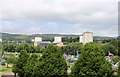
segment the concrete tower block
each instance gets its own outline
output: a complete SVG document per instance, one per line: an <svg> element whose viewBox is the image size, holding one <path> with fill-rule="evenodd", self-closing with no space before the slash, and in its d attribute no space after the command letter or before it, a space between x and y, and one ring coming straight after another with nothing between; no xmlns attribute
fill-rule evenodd
<svg viewBox="0 0 120 77"><path fill-rule="evenodd" d="M61 41L62 43L62 37L60 37L56 36L55 38L54 36L54 42L60 43Z"/></svg>
<svg viewBox="0 0 120 77"><path fill-rule="evenodd" d="M93 42L93 33L91 32L84 32L83 35L84 41L83 39L83 44L90 43L88 42Z"/></svg>
<svg viewBox="0 0 120 77"><path fill-rule="evenodd" d="M80 35L79 42L82 43L83 43L83 35Z"/></svg>
<svg viewBox="0 0 120 77"><path fill-rule="evenodd" d="M43 41L42 40L42 38L40 37L35 37L35 42Z"/></svg>

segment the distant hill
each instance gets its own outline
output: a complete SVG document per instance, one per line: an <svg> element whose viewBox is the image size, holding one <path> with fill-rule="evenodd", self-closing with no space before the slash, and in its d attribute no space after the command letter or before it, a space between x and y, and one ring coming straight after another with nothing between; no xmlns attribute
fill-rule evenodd
<svg viewBox="0 0 120 77"><path fill-rule="evenodd" d="M12 40L16 41L23 40L30 40L35 38L36 37L41 37L44 39L42 40L54 39L55 36L67 37L71 37L75 38L80 36L78 35L72 35L58 34L36 34L30 35L16 34L2 33L0 33L0 35L2 35L3 42L5 40ZM94 39L113 39L111 38L115 39L118 37L104 37L98 36L94 36Z"/></svg>

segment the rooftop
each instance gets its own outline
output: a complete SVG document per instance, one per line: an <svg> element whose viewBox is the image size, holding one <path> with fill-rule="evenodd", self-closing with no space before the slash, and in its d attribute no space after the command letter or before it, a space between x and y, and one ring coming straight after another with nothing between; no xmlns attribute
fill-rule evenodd
<svg viewBox="0 0 120 77"><path fill-rule="evenodd" d="M52 43L49 41L39 41L41 42L36 42L39 43Z"/></svg>

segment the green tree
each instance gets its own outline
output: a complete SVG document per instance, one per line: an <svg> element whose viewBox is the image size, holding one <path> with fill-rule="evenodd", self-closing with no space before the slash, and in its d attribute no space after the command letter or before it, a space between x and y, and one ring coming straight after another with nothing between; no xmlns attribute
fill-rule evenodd
<svg viewBox="0 0 120 77"><path fill-rule="evenodd" d="M8 43L3 43L2 46L2 51L8 51Z"/></svg>
<svg viewBox="0 0 120 77"><path fill-rule="evenodd" d="M13 77L16 77L16 73L20 72L19 71L19 66L18 68L19 64L18 58L17 56L14 60L14 62L12 68L12 72L13 72L15 76Z"/></svg>
<svg viewBox="0 0 120 77"><path fill-rule="evenodd" d="M116 39L112 39L109 44L112 45L117 49L118 47L118 40Z"/></svg>
<svg viewBox="0 0 120 77"><path fill-rule="evenodd" d="M40 57L39 61L34 68L33 75L35 77L44 77L49 76L47 77L58 76L56 77L60 76L67 75L67 64L63 57L62 57L61 53L57 53L59 52L59 48L55 46L51 45L49 45L44 51L42 55L42 57Z"/></svg>
<svg viewBox="0 0 120 77"><path fill-rule="evenodd" d="M118 54L120 56L120 39L118 40ZM119 37L120 38L120 37Z"/></svg>
<svg viewBox="0 0 120 77"><path fill-rule="evenodd" d="M26 43L21 43L23 44L19 44L17 47L17 52L20 52L21 50L25 50L29 53L30 53L31 47L32 46Z"/></svg>
<svg viewBox="0 0 120 77"><path fill-rule="evenodd" d="M33 73L34 70L33 69L36 63L37 61L38 63L38 58L36 54L33 54L28 58L27 63L24 67L25 73L24 72L25 76L23 77L33 77L32 73Z"/></svg>
<svg viewBox="0 0 120 77"><path fill-rule="evenodd" d="M37 45L36 50L37 53L40 53L40 49L43 48L39 45Z"/></svg>
<svg viewBox="0 0 120 77"><path fill-rule="evenodd" d="M27 60L29 56L30 55L26 52L28 51L23 50L21 50L19 55L19 59L18 57L17 61L15 61L13 68L13 72L18 73L20 77L24 77L24 71L25 71L23 67L27 64ZM17 72L14 71L17 69Z"/></svg>
<svg viewBox="0 0 120 77"><path fill-rule="evenodd" d="M114 54L115 55L119 54L118 53L116 50L115 46L112 45L108 43L107 43L103 45L102 48L104 50L106 57L108 54L108 52L110 52Z"/></svg>
<svg viewBox="0 0 120 77"><path fill-rule="evenodd" d="M71 74L73 75L77 75L83 77L87 77L85 76L92 77L105 77L103 76L107 77L111 77L113 74L112 67L111 63L104 58L105 56L104 52L96 45L92 43L87 43L83 48L79 57L77 61L76 61L74 66L73 66Z"/></svg>
<svg viewBox="0 0 120 77"><path fill-rule="evenodd" d="M77 51L80 53L81 53L81 50L83 46L82 43L76 42L71 42L73 43L69 43L68 46L65 46L61 47L62 53L64 53L72 55L75 53L76 55Z"/></svg>
<svg viewBox="0 0 120 77"><path fill-rule="evenodd" d="M120 65L119 63L118 70L117 77L120 77Z"/></svg>
<svg viewBox="0 0 120 77"><path fill-rule="evenodd" d="M25 43L32 43L32 40L25 40Z"/></svg>
<svg viewBox="0 0 120 77"><path fill-rule="evenodd" d="M8 57L6 61L7 63L7 67L8 69L8 65L9 63L13 63L15 57Z"/></svg>
<svg viewBox="0 0 120 77"><path fill-rule="evenodd" d="M120 58L119 60L118 56L117 56L113 59L114 63L115 64L120 61Z"/></svg>

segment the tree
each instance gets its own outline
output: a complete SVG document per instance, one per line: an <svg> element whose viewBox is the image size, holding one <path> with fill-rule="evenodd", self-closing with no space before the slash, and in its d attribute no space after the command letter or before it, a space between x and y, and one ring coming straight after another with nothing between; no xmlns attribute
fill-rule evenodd
<svg viewBox="0 0 120 77"><path fill-rule="evenodd" d="M40 53L43 53L44 49L46 48L44 47L40 49Z"/></svg>
<svg viewBox="0 0 120 77"><path fill-rule="evenodd" d="M24 67L25 73L24 74L25 76L23 77L33 77L32 73L33 73L34 70L33 69L36 63L37 61L38 63L38 58L36 54L33 54L28 58L27 63Z"/></svg>
<svg viewBox="0 0 120 77"><path fill-rule="evenodd" d="M20 52L22 50L26 50L29 54L30 52L31 47L30 49L31 46L30 45L26 43L21 43L23 44L19 44L17 47L17 52Z"/></svg>
<svg viewBox="0 0 120 77"><path fill-rule="evenodd" d="M112 64L103 57L105 57L105 53L96 45L91 43L87 43L83 48L79 57L77 61L76 61L74 66L73 66L71 74L73 75L77 75L83 77L87 77L85 76L92 77L105 77L103 76L111 77L113 74L112 68Z"/></svg>
<svg viewBox="0 0 120 77"><path fill-rule="evenodd" d="M118 40L114 39L112 39L109 44L112 45L117 49L118 47Z"/></svg>
<svg viewBox="0 0 120 77"><path fill-rule="evenodd" d="M103 45L102 48L104 50L106 57L108 54L108 52L110 52L114 54L115 55L119 54L118 53L116 50L115 46L112 45L108 43L107 43Z"/></svg>
<svg viewBox="0 0 120 77"><path fill-rule="evenodd" d="M118 40L118 54L120 56L120 39ZM120 37L119 37L120 38Z"/></svg>
<svg viewBox="0 0 120 77"><path fill-rule="evenodd" d="M83 46L82 43L76 42L71 42L73 43L69 43L68 46L65 46L61 47L62 53L64 53L72 55L78 51L80 53Z"/></svg>
<svg viewBox="0 0 120 77"><path fill-rule="evenodd" d="M49 45L44 51L42 55L42 57L40 57L39 61L34 68L33 75L33 77L43 77L50 76L48 77L57 76L57 77L60 76L67 75L67 64L63 57L62 56L60 52L59 54L59 48L55 46L51 45Z"/></svg>
<svg viewBox="0 0 120 77"><path fill-rule="evenodd" d="M70 37L69 38L67 37L63 37L62 40L64 43L68 43L75 42L79 42L79 37L75 38L74 36L74 38Z"/></svg>
<svg viewBox="0 0 120 77"><path fill-rule="evenodd" d="M43 48L39 45L37 45L36 50L37 53L40 53L40 49Z"/></svg>
<svg viewBox="0 0 120 77"><path fill-rule="evenodd" d="M12 72L13 72L15 76L13 77L16 77L16 73L20 72L19 71L19 66L18 68L19 63L18 58L17 56L14 60L14 62L12 68Z"/></svg>
<svg viewBox="0 0 120 77"><path fill-rule="evenodd" d="M8 69L8 64L11 63L13 63L14 59L14 57L8 57L6 63L7 61L7 67Z"/></svg>
<svg viewBox="0 0 120 77"><path fill-rule="evenodd" d="M25 40L25 43L32 43L32 40Z"/></svg>
<svg viewBox="0 0 120 77"><path fill-rule="evenodd" d="M113 59L114 63L115 64L120 61L120 58L119 60L118 56L117 56Z"/></svg>
<svg viewBox="0 0 120 77"><path fill-rule="evenodd" d="M15 52L15 51L17 44L16 43L12 43L8 45L8 52Z"/></svg>
<svg viewBox="0 0 120 77"><path fill-rule="evenodd" d="M3 43L2 46L2 50L4 51L8 51L8 43Z"/></svg>
<svg viewBox="0 0 120 77"><path fill-rule="evenodd" d="M26 52L28 51L22 50L21 49L20 54L18 60L17 58L13 66L13 71L14 73L18 73L20 77L24 77L24 71L25 71L23 67L27 64L27 60L29 56L30 55ZM17 68L17 72L15 71Z"/></svg>
<svg viewBox="0 0 120 77"><path fill-rule="evenodd" d="M117 77L120 77L120 65L119 63L118 70Z"/></svg>

